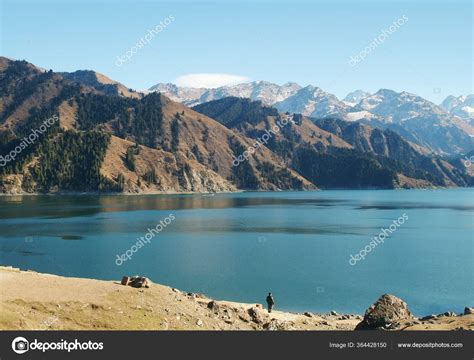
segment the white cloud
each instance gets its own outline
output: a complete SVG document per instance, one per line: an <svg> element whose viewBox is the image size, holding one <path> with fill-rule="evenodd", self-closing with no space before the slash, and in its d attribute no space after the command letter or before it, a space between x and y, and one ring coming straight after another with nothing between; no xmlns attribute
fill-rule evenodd
<svg viewBox="0 0 474 360"><path fill-rule="evenodd" d="M189 74L177 77L173 82L175 84L182 87L205 88L217 88L217 87L234 85L247 82L251 80L247 77L236 75L229 74L207 73L201 73L199 74Z"/></svg>

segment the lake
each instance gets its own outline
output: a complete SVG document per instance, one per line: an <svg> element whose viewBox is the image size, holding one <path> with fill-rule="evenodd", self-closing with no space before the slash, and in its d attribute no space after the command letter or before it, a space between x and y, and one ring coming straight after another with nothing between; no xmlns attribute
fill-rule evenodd
<svg viewBox="0 0 474 360"><path fill-rule="evenodd" d="M474 192L470 189L449 189L444 190L389 190L289 192L249 192L230 194L201 195L7 196L0 197L0 234L1 264L66 276L118 280L124 275L143 275L156 282L191 292L203 293L213 298L245 302L263 303L269 290L274 294L277 309L291 311L361 313L382 294L391 293L403 299L416 316L449 311L462 312L465 306L474 306L473 274L474 210ZM356 254L365 256L351 261ZM381 229L386 229L382 243ZM141 249L136 245L142 236Z"/></svg>

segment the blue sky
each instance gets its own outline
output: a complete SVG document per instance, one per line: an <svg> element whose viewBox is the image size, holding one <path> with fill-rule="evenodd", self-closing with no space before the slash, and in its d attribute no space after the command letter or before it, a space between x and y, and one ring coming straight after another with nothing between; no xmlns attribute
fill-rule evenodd
<svg viewBox="0 0 474 360"><path fill-rule="evenodd" d="M370 92L385 88L416 93L438 103L450 94L457 95L472 93L472 2L407 1L383 2L368 1L294 2L276 1L232 2L226 1L204 2L76 1L31 2L1 0L1 31L0 54L11 58L27 60L39 66L57 71L73 71L79 69L94 69L135 89L145 89L159 82L171 82L182 76L192 74L226 74L253 80L265 80L281 84L291 81L304 85L313 84L342 98L350 91L360 88ZM368 54L366 58L352 68L349 63L350 57L358 54L395 21L405 15L407 21ZM117 67L117 56L123 55L152 29L171 15L175 19L140 49L126 62ZM229 80L226 76L216 79Z"/></svg>

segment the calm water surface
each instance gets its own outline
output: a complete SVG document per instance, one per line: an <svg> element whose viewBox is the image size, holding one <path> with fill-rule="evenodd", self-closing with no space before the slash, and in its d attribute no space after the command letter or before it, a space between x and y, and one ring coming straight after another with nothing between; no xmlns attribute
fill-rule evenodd
<svg viewBox="0 0 474 360"><path fill-rule="evenodd" d="M339 312L361 313L382 293L392 293L404 299L416 315L450 311L461 312L465 306L474 306L474 255L474 191L469 189L446 190L281 192L277 193L249 193L206 195L98 196L34 196L0 197L0 264L61 275L116 280L125 275L143 274L154 281L188 291L205 293L211 297L246 302L264 302L266 293L272 290L278 308L283 310L326 312L333 309ZM350 255L359 252L385 227L405 213L409 219L354 267L349 264ZM171 213L176 219L121 266L116 265L117 254L121 254Z"/></svg>

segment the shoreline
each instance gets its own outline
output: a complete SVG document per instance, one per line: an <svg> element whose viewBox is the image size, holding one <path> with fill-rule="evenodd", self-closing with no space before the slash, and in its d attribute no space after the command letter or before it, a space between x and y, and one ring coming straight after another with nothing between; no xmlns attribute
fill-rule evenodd
<svg viewBox="0 0 474 360"><path fill-rule="evenodd" d="M49 196L53 197L70 196L140 196L159 195L163 196L174 195L206 195L211 196L223 194L252 193L277 193L288 192L299 193L316 192L339 191L431 191L474 189L474 187L466 187L454 186L452 187L428 187L422 188L418 187L410 188L405 188L401 187L395 188L358 188L354 189L348 188L315 189L311 190L294 190L290 189L284 190L240 190L232 191L210 192L178 192L174 191L166 192L141 192L137 193L123 192L78 192L80 191L63 192L29 193L31 192L11 193L6 193L0 192L0 197L31 196Z"/></svg>
<svg viewBox="0 0 474 360"><path fill-rule="evenodd" d="M225 300L215 300L201 294L189 293L177 289L151 282L149 288L137 288L121 285L120 280L112 281L67 277L22 270L12 267L0 266L1 309L0 326L2 330L193 330L352 330L363 320L363 315L351 314L338 314L333 311L329 314L304 312L298 313L279 311L277 303L275 310L269 314L262 304L241 303ZM421 319L413 317L402 320L395 330L474 330L474 314L464 315L450 315L430 316Z"/></svg>
<svg viewBox="0 0 474 360"><path fill-rule="evenodd" d="M178 192L174 191L166 192L141 192L137 193L125 192L82 192L78 191L64 192L66 191L58 192L44 192L46 193L37 192L31 193L27 192L17 193L0 193L0 197L3 196L9 197L16 196L76 196L136 196L159 195L193 195L200 194L204 195L215 194L229 194L245 192L244 190L238 190L234 191L210 192Z"/></svg>

